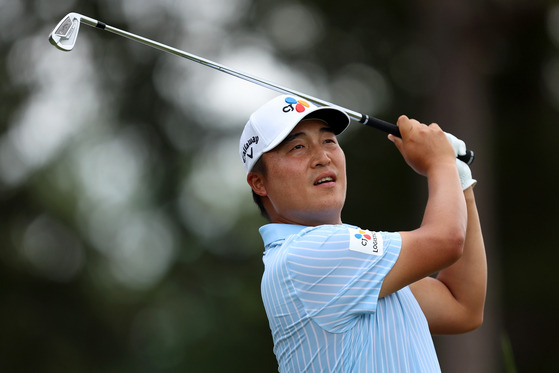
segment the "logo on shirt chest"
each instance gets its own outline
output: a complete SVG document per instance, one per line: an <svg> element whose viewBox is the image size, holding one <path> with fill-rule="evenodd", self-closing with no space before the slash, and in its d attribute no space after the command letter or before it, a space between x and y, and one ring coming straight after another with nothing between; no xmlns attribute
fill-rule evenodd
<svg viewBox="0 0 559 373"><path fill-rule="evenodd" d="M383 255L383 242L381 234L375 232L371 232L367 230L349 228L350 238L350 243L349 250L361 252L367 254L379 256Z"/></svg>

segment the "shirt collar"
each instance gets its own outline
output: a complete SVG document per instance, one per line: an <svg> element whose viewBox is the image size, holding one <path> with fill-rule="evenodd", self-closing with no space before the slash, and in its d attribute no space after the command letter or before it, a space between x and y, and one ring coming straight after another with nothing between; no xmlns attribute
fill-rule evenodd
<svg viewBox="0 0 559 373"><path fill-rule="evenodd" d="M264 246L266 247L276 241L285 239L287 237L294 234L298 234L303 229L307 228L306 226L286 224L271 223L263 226L259 229L260 234L264 242Z"/></svg>

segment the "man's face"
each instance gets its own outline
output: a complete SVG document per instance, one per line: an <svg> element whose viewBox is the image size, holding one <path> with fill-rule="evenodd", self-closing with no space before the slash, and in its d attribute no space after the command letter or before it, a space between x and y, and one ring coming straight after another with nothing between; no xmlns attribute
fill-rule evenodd
<svg viewBox="0 0 559 373"><path fill-rule="evenodd" d="M345 156L334 134L328 125L318 120L306 120L299 123L280 145L262 156L267 170L265 177L261 175L261 190L254 190L263 197L272 222L296 224L313 226L321 224L341 224L341 211L345 202L346 190L346 179Z"/></svg>

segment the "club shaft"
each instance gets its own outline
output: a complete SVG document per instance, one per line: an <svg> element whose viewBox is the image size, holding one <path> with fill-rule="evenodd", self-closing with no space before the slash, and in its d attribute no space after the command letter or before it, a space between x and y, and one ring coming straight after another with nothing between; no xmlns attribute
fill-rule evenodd
<svg viewBox="0 0 559 373"><path fill-rule="evenodd" d="M396 125L346 108L292 89L287 88L250 74L247 74L193 54L135 34L109 25L89 17L81 15L80 22L89 26L101 29L121 36L168 53L182 57L205 66L258 85L278 92L284 94L290 94L304 99L313 103L318 106L327 106L334 107L346 113L352 119L362 124L376 128L390 134L401 137L400 131ZM472 164L474 157L474 153L468 149L465 155L459 155L458 158L468 164Z"/></svg>
<svg viewBox="0 0 559 373"><path fill-rule="evenodd" d="M281 86L250 74L241 72L215 62L161 43L132 33L106 24L86 16L82 16L81 23L113 33L141 43L154 48L185 58L203 65L228 74L264 87L284 94L291 94L309 101L319 106L330 106L335 107L347 113L353 119L357 121L363 122L363 118L368 116L359 113L298 91ZM371 116L367 118L371 121Z"/></svg>

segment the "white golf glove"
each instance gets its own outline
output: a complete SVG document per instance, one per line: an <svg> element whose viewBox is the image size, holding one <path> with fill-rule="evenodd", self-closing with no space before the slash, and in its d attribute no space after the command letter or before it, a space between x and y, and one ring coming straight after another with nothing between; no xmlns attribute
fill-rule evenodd
<svg viewBox="0 0 559 373"><path fill-rule="evenodd" d="M463 191L473 186L477 183L477 180L473 179L471 171L468 165L464 162L456 158L456 163L458 171L461 184ZM457 138L453 135L445 132L447 138L451 144L455 152L455 156L461 155L465 155L467 150L466 145L463 141Z"/></svg>

